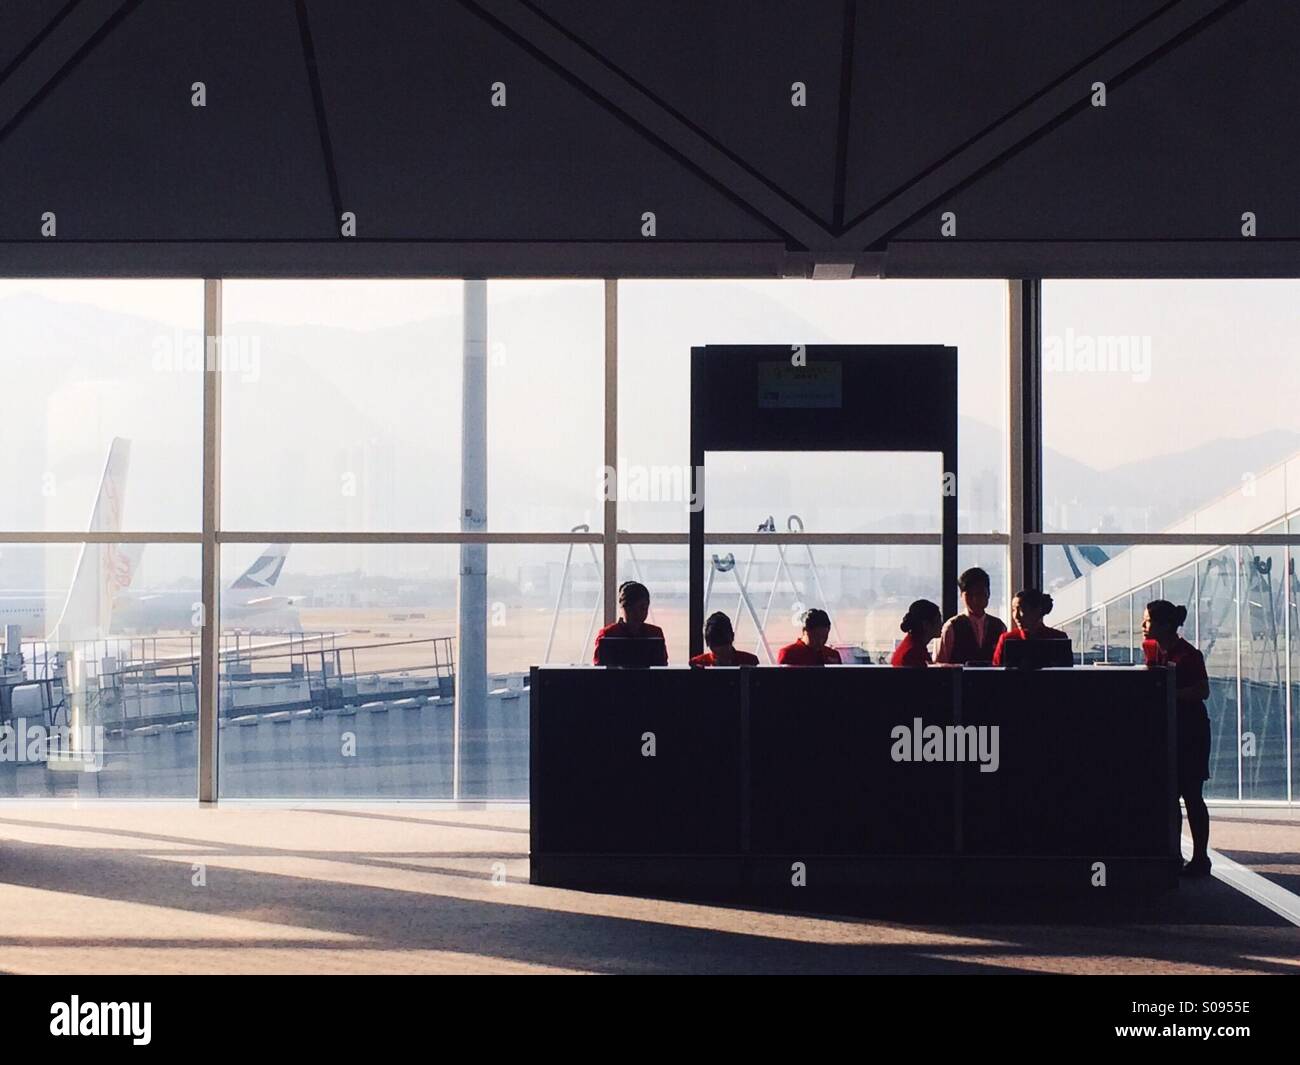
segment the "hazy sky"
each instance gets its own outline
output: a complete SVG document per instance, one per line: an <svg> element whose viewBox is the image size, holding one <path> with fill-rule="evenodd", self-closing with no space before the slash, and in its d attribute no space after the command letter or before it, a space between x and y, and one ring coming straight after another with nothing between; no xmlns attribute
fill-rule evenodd
<svg viewBox="0 0 1300 1065"><path fill-rule="evenodd" d="M1300 280L1122 280L1044 282L1042 331L1065 342L1070 334L1143 338L1150 350L1150 374L1080 369L1044 375L1044 445L1101 470L1151 455L1176 454L1220 438L1248 437L1276 428L1300 433Z"/></svg>
<svg viewBox="0 0 1300 1065"><path fill-rule="evenodd" d="M230 281L225 284L226 327L252 332L259 345L257 374L227 373L224 472L227 527L455 529L459 503L461 283L457 281ZM0 456L1 527L83 529L109 443L116 434L133 439L127 528L198 529L201 379L180 367L159 369L158 356L202 332L202 283L198 281L0 281L0 419L9 445ZM1049 281L1044 288L1044 336L1079 353L1124 336L1150 363L1098 371L1084 357L1044 375L1044 439L1049 453L1099 471L1213 442L1273 432L1275 450L1300 431L1300 281ZM687 461L689 349L704 343L943 343L960 349L963 511L982 498L970 528L1005 528L1007 286L1001 281L630 281L620 284L619 433L624 465L684 466ZM489 283L489 517L491 529L553 531L600 519L597 477L603 446L603 284L598 281ZM761 516L799 511L815 532L871 527L871 515L896 514L908 530L925 527L936 512L927 490L916 494L927 464L862 458L809 464L751 456L732 468L727 526L749 530ZM623 505L619 525L635 531L686 530L685 505L673 501ZM1196 475L1173 462L1151 493L1185 484ZM341 483L354 473L362 485L355 497ZM1211 499L1226 486L1208 483L1199 498Z"/></svg>

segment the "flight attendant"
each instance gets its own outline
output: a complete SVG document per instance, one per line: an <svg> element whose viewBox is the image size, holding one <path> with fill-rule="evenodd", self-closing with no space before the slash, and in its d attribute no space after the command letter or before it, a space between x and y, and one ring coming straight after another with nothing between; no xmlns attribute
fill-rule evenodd
<svg viewBox="0 0 1300 1065"><path fill-rule="evenodd" d="M1001 619L986 612L991 596L991 583L988 573L978 566L962 572L958 580L965 611L954 616L944 625L935 662L961 665L970 662L988 663L992 661L999 638L1006 630L1006 625Z"/></svg>
<svg viewBox="0 0 1300 1065"><path fill-rule="evenodd" d="M1182 875L1192 877L1210 875L1212 865L1208 856L1209 814L1202 792L1203 782L1209 778L1210 724L1205 702L1210 693L1207 671L1202 653L1177 633L1187 618L1187 608L1164 600L1147 603L1142 622L1144 659L1149 666L1169 666L1175 669L1178 750L1177 757L1178 792L1184 803L1193 846L1192 859L1183 867Z"/></svg>
<svg viewBox="0 0 1300 1065"><path fill-rule="evenodd" d="M1014 640L1069 639L1066 633L1046 625L1044 619L1054 605L1050 595L1035 589L1026 589L1017 592L1012 602L1013 628L999 637L992 660L994 665L1003 665L1003 649L1006 643Z"/></svg>
<svg viewBox="0 0 1300 1065"><path fill-rule="evenodd" d="M754 654L733 648L734 631L728 616L721 612L715 612L706 621L704 628L704 639L709 650L690 659L689 665L699 667L726 666L758 666L758 659Z"/></svg>
<svg viewBox="0 0 1300 1065"><path fill-rule="evenodd" d="M636 581L626 581L617 589L621 618L600 630L595 639L593 661L594 665L607 665L602 659L602 641L608 637L617 639L634 638L658 639L663 642L664 636L662 628L646 622L650 605L650 594L646 586ZM667 665L666 648L658 665Z"/></svg>
<svg viewBox="0 0 1300 1065"><path fill-rule="evenodd" d="M838 651L825 645L829 639L831 624L828 614L823 609L813 608L804 612L802 619L802 635L800 639L781 648L777 660L780 665L803 666L819 666L842 663Z"/></svg>
<svg viewBox="0 0 1300 1065"><path fill-rule="evenodd" d="M932 664L927 644L939 635L943 625L940 607L931 601L922 599L912 603L899 626L905 634L893 654L890 665L896 667L923 667Z"/></svg>

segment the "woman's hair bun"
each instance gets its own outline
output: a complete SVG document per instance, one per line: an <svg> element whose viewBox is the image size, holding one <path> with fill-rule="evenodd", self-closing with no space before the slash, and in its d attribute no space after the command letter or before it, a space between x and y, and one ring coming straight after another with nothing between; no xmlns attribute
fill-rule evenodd
<svg viewBox="0 0 1300 1065"><path fill-rule="evenodd" d="M1176 605L1167 600L1159 599L1149 602L1146 606L1146 610L1153 622L1158 625L1169 626L1176 630L1184 624L1188 616L1188 608L1184 605Z"/></svg>
<svg viewBox="0 0 1300 1065"><path fill-rule="evenodd" d="M927 619L941 619L942 615L939 606L931 601L922 599L912 602L902 620L900 624L901 631L908 633L916 630L920 623Z"/></svg>

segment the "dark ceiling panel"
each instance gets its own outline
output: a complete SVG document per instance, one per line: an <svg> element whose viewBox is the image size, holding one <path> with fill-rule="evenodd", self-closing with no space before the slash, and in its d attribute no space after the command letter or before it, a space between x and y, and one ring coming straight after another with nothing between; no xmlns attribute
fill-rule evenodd
<svg viewBox="0 0 1300 1065"><path fill-rule="evenodd" d="M655 212L659 240L771 240L776 231L546 64L455 0L420 5L398 2L368 3L362 19L353 2L329 0L310 4L311 22L344 209L357 212L359 237L453 240L639 240L643 212ZM505 83L507 107L491 106L492 84Z"/></svg>
<svg viewBox="0 0 1300 1065"><path fill-rule="evenodd" d="M39 239L41 212L56 212L59 240L302 239L332 235L332 216L293 4L260 0L150 0L133 11L0 142L0 239ZM207 85L207 108L192 108L190 86L197 80Z"/></svg>
<svg viewBox="0 0 1300 1065"><path fill-rule="evenodd" d="M1300 238L1300 125L1285 118L1290 102L1300 99L1300 65L1295 62L1295 42L1300 36L1300 6L1265 2L1240 5L1109 91L1107 108L1084 107L1048 133L927 212L893 238L901 240L938 238L939 213L956 211L958 240L1241 240L1242 212L1256 212L1259 237Z"/></svg>
<svg viewBox="0 0 1300 1065"><path fill-rule="evenodd" d="M847 211L850 218L874 207L965 142L1153 12L1167 5L1168 0L1091 0L1087 3L1043 3L1037 0L918 0L907 3L859 4L849 152Z"/></svg>
<svg viewBox="0 0 1300 1065"><path fill-rule="evenodd" d="M662 0L636 5L580 0L77 0L39 46L27 51L68 0L25 0L0 4L0 116L0 273L535 275L804 275L817 264L857 262L860 272L943 274L1288 274L1300 239L1300 125L1289 119L1300 90L1300 5L1279 0L1110 0L1051 4L1036 0ZM1101 72L1112 81L1105 110L1085 106L1090 80ZM841 106L845 26L854 25L850 98ZM937 219L945 208L958 212L958 238L941 241ZM356 211L359 240L341 240L338 214ZM1240 215L1257 212L1260 239L1242 240ZM58 213L58 239L40 239L43 211ZM790 107L791 82L807 83L808 108ZM207 83L208 107L190 107L190 84ZM491 85L505 82L509 107L491 107ZM645 211L657 214L656 240L640 236Z"/></svg>
<svg viewBox="0 0 1300 1065"><path fill-rule="evenodd" d="M56 16L70 6L68 0L21 0L0 5L0 74L4 73L13 61L52 23Z"/></svg>
<svg viewBox="0 0 1300 1065"><path fill-rule="evenodd" d="M540 0L537 6L612 64L829 226L833 211L844 4L838 0L791 4L788 0L725 0L703 4L696 0L662 0L633 18L607 0ZM807 106L792 107L792 83L807 85Z"/></svg>

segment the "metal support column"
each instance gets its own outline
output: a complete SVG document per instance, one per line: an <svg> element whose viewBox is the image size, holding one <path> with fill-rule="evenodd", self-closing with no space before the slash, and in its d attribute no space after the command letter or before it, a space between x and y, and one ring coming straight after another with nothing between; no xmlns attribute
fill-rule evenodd
<svg viewBox="0 0 1300 1065"><path fill-rule="evenodd" d="M1037 279L1009 280L1009 330L1010 358L1008 503L1009 511L1010 555L1008 603L1011 594L1023 587L1041 587L1043 576L1043 545L1025 542L1025 533L1041 533L1043 529L1042 482L1042 387L1041 282Z"/></svg>
<svg viewBox="0 0 1300 1065"><path fill-rule="evenodd" d="M200 693L198 711L198 795L200 803L216 803L218 796L220 577L220 548L217 538L220 522L221 390L222 280L206 279L204 283L204 333L202 499L201 590L202 604L200 638Z"/></svg>
<svg viewBox="0 0 1300 1065"><path fill-rule="evenodd" d="M618 510L617 506L618 464L618 282L616 278L604 281L604 431L604 463L607 474L607 489L603 503L603 597L605 624L612 623L617 617L618 555Z"/></svg>
<svg viewBox="0 0 1300 1065"><path fill-rule="evenodd" d="M463 543L460 547L458 591L458 652L456 657L454 794L459 800L487 798L487 544ZM465 280L463 292L463 372L462 377L461 532L482 534L487 528L487 281Z"/></svg>

